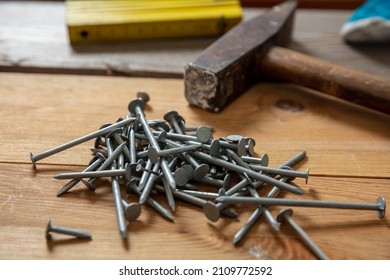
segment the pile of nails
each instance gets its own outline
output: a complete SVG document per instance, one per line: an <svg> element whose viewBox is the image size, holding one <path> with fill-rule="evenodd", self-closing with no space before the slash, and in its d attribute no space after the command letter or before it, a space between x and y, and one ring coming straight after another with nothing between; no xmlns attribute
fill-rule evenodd
<svg viewBox="0 0 390 280"><path fill-rule="evenodd" d="M252 204L256 209L249 219L234 237L233 243L238 244L262 215L274 230L280 231L279 223L285 222L291 225L309 248L321 259L327 259L327 257L295 222L292 218L292 209L285 209L275 218L267 208L273 205L286 206L332 208L370 210L377 210L379 218L385 215L385 202L383 197L379 197L376 203L368 204L359 203L275 198L280 190L302 195L302 190L290 182L297 177L307 180L309 175L308 169L304 172L293 170L292 166L306 157L305 151L300 152L276 168L268 167L268 156L256 157L254 151L255 139L236 135L230 135L224 138L214 139L212 134L213 126L186 126L184 118L175 111L170 111L163 116L164 120L147 120L143 109L149 100L147 93L140 91L135 99L128 104L129 113L125 119L118 119L116 123L103 125L99 130L36 155L29 154L35 168L37 161L89 140L96 139L92 150L94 156L86 169L80 172L61 173L53 177L57 179L71 179L59 191L57 195L63 195L80 182L93 191L95 190L95 181L102 177L111 178L111 182L118 223L119 233L123 238L127 238L127 221L135 221L141 213L141 205L148 204L168 220L173 220L176 207L175 199L179 199L200 207L208 219L215 222L222 215L235 218L239 215L231 206L235 204ZM120 195L123 187L128 195L138 195L138 203L129 203ZM166 199L169 210L152 197L151 193L159 193ZM260 197L258 190L264 185L273 186L267 197ZM213 191L203 191L202 186L212 186Z"/></svg>

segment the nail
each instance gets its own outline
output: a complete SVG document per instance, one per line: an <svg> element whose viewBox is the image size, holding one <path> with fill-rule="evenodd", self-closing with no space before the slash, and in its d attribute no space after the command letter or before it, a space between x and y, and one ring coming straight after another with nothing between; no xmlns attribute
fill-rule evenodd
<svg viewBox="0 0 390 280"><path fill-rule="evenodd" d="M182 192L199 198L206 199L215 199L220 195L217 193L207 192L191 190L179 190L179 192Z"/></svg>
<svg viewBox="0 0 390 280"><path fill-rule="evenodd" d="M174 218L170 212L166 209L159 203L150 197L148 197L146 201L149 205L153 208L161 215L165 218L171 221L174 221ZM129 188L133 190L137 195L141 195L141 193L138 189L137 187L134 178L127 183L127 187L125 188Z"/></svg>
<svg viewBox="0 0 390 280"><path fill-rule="evenodd" d="M189 172L186 168L182 167L180 167L176 169L174 173L174 177L177 185L178 186L180 187L186 185L188 181L189 177L188 171ZM193 172L193 169L192 170Z"/></svg>
<svg viewBox="0 0 390 280"><path fill-rule="evenodd" d="M66 184L58 191L57 196L60 196L66 193L72 188L79 182L83 179L73 179ZM94 170L105 160L104 156L101 155L94 158L96 159L85 169L81 172L86 172ZM92 186L93 189L89 188L91 191L95 190L96 189Z"/></svg>
<svg viewBox="0 0 390 280"><path fill-rule="evenodd" d="M225 168L242 174L246 173L250 177L269 184L274 185L280 188L293 193L302 195L303 191L296 187L291 185L284 182L281 182L273 178L248 169L242 167L220 159L212 157L211 156L201 152L191 152L192 155L205 161L209 163L221 166Z"/></svg>
<svg viewBox="0 0 390 280"><path fill-rule="evenodd" d="M254 139L250 138L246 138L247 143L245 147L246 153L250 156L255 156L255 152L254 149L255 143L256 143Z"/></svg>
<svg viewBox="0 0 390 280"><path fill-rule="evenodd" d="M81 239L89 239L92 237L89 233L78 229L74 229L66 228L58 226L55 226L51 224L51 220L49 220L47 225L45 235L46 233L46 239L50 239L50 233L53 232L74 236Z"/></svg>
<svg viewBox="0 0 390 280"><path fill-rule="evenodd" d="M136 156L135 136L135 133L133 127L130 127L128 135L129 146L130 158L130 164L135 164L136 162L137 157Z"/></svg>
<svg viewBox="0 0 390 280"><path fill-rule="evenodd" d="M158 161L160 157L169 156L173 156L180 153L191 151L198 149L201 147L201 143L196 143L198 144L188 145L184 145L173 148L166 149L158 151L153 147L150 147L148 151L148 156L150 160L154 163L158 162Z"/></svg>
<svg viewBox="0 0 390 280"><path fill-rule="evenodd" d="M157 176L161 175L160 174L159 172L156 172L150 169L151 168L146 168L144 167L140 164L136 164L135 171L137 172L141 172L141 171L153 174Z"/></svg>
<svg viewBox="0 0 390 280"><path fill-rule="evenodd" d="M378 211L378 217L383 218L385 214L386 203L384 198L380 196L377 200L377 203L371 203L373 204L365 203L341 202L331 201L309 200L297 200L281 198L266 198L244 197L235 197L221 196L216 199L216 201L221 202L228 204L246 204L265 205L290 206L305 207L328 208L342 209L363 210L373 210Z"/></svg>
<svg viewBox="0 0 390 280"><path fill-rule="evenodd" d="M30 152L29 155L33 165L35 169L36 167L36 162L45 158L72 147L85 142L94 138L97 137L101 136L107 133L116 128L122 127L134 121L134 118L129 118L111 125L102 129L96 131L79 138L73 140L69 142L63 144L41 153L34 155Z"/></svg>
<svg viewBox="0 0 390 280"><path fill-rule="evenodd" d="M165 120L172 126L176 133L180 134L184 134L177 121L177 118L179 115L177 111L169 111L163 116L164 120Z"/></svg>
<svg viewBox="0 0 390 280"><path fill-rule="evenodd" d="M185 131L192 132L190 131L195 131L201 126L185 126ZM204 127L208 127L209 130L214 131L215 131L215 127L211 126L206 126Z"/></svg>
<svg viewBox="0 0 390 280"><path fill-rule="evenodd" d="M142 192L145 186L147 181L150 174L149 172L143 172L139 181L138 185L138 189ZM151 169L153 164L152 163L150 160L147 160L145 168L147 169Z"/></svg>
<svg viewBox="0 0 390 280"><path fill-rule="evenodd" d="M151 146L155 148L157 151L161 151L161 149L157 141L154 136L152 131L147 122L143 111L144 107L144 103L141 100L137 99L132 101L131 101L128 106L129 112L130 112L138 116L139 116L139 120L141 125L142 126ZM167 181L171 187L172 188L176 188L176 184L172 174L170 170L169 169L167 162L163 159L162 158L160 162L164 177L168 180Z"/></svg>
<svg viewBox="0 0 390 280"><path fill-rule="evenodd" d="M182 192L176 189L175 188L172 192L173 196L177 198L190 203L197 206L203 207L208 204L213 204L213 203L198 197L193 196L189 194ZM233 217L233 218L237 217L237 213L230 209L226 208L221 211L221 209L217 209L218 213L218 215L223 214L226 216ZM214 208L215 204L210 206L206 206L206 212L211 214L209 215L212 216L214 215L210 212L215 212ZM161 192L164 192L164 188L158 185L155 185L156 189ZM208 207L210 207L210 210L208 210Z"/></svg>
<svg viewBox="0 0 390 280"><path fill-rule="evenodd" d="M166 196L168 204L170 208L174 213L176 209L176 204L173 196L172 191L170 187L165 178L162 178L162 180Z"/></svg>
<svg viewBox="0 0 390 280"><path fill-rule="evenodd" d="M93 178L108 177L125 176L126 179L129 180L131 179L131 168L130 164L126 164L125 169L121 169L103 170L97 171L77 172L73 172L61 173L54 176L55 179L63 180L64 179L70 179Z"/></svg>
<svg viewBox="0 0 390 280"><path fill-rule="evenodd" d="M127 203L122 197L122 203L124 210L124 215L127 221L134 221L140 216L141 212L141 205L138 203Z"/></svg>
<svg viewBox="0 0 390 280"><path fill-rule="evenodd" d="M213 185L218 187L226 189L230 185L231 179L231 175L227 173L223 180L216 179L206 176L199 180L198 181L209 185Z"/></svg>
<svg viewBox="0 0 390 280"><path fill-rule="evenodd" d="M244 136L232 134L233 135L230 135L226 136L226 140L233 143L237 143L242 139L244 139Z"/></svg>
<svg viewBox="0 0 390 280"><path fill-rule="evenodd" d="M209 171L209 167L208 165L203 163L201 164L199 164L188 152L184 152L179 154L179 156L183 158L193 167L194 167L193 178L197 180L201 180L202 178L206 176ZM172 147L179 147L183 146L173 141L168 140L166 141L167 145L168 145Z"/></svg>
<svg viewBox="0 0 390 280"><path fill-rule="evenodd" d="M312 251L317 257L318 259L325 260L329 260L329 258L308 235L295 221L292 217L293 211L292 209L285 209L281 211L277 217L277 221L281 223L286 223L290 225L297 233L302 240Z"/></svg>
<svg viewBox="0 0 390 280"><path fill-rule="evenodd" d="M269 224L275 231L279 231L280 229L280 227L276 220L268 209L269 208L267 208L263 206L259 206L263 208L263 213L265 216L266 220ZM248 189L251 195L256 198L261 198L261 196L250 186L249 185Z"/></svg>
<svg viewBox="0 0 390 280"><path fill-rule="evenodd" d="M256 223L262 215L263 213L263 207L258 207L252 214L248 220L246 222L237 232L234 237L232 241L234 245L238 244L245 236L249 231ZM306 155L306 151L301 151L285 162L280 165L279 168L281 168L284 166L289 167L294 165L304 159ZM276 197L279 192L279 188L274 186L268 194L267 197L270 198ZM280 179L286 181L287 181L287 177L284 177ZM258 186L259 188L262 184L262 183ZM257 184L258 182L254 183Z"/></svg>
<svg viewBox="0 0 390 280"><path fill-rule="evenodd" d="M149 196L152 190L154 182L157 180L158 176L154 174L157 173L157 175L160 168L160 164L158 163L156 163L153 167L153 173L150 174L143 190L140 196L139 201L140 204L144 204Z"/></svg>
<svg viewBox="0 0 390 280"><path fill-rule="evenodd" d="M192 141L200 143L207 143L211 140L212 140L207 132L204 128L203 128L196 130L199 131L196 136L195 136L180 134L176 133L168 132L166 134L167 139L178 141L183 141L181 142L188 141ZM158 135L159 132L154 130L153 135Z"/></svg>
<svg viewBox="0 0 390 280"><path fill-rule="evenodd" d="M222 140L220 140L220 143L221 147L234 150L235 152L236 150L237 155L240 156L240 157L245 155L246 141L244 138L242 138L236 143L232 143Z"/></svg>
<svg viewBox="0 0 390 280"><path fill-rule="evenodd" d="M124 210L123 208L122 201L120 186L118 181L118 177L115 176L117 175L113 175L112 177L111 175L111 182L113 194L114 202L116 210L116 212L118 227L120 235L123 239L127 239L128 235L127 226L126 226ZM110 155L112 155L113 151L110 138L106 138L106 143L109 156ZM130 180L131 175L130 166L128 163L125 172L124 176L125 175L127 180ZM112 170L110 171L114 171L115 165L116 164L112 163Z"/></svg>
<svg viewBox="0 0 390 280"><path fill-rule="evenodd" d="M96 171L102 171L108 169L111 165L114 160L121 154L126 144L127 143L122 143L109 155L108 156L108 151L107 153L108 157ZM94 178L84 182L92 186L96 180L96 178Z"/></svg>
<svg viewBox="0 0 390 280"><path fill-rule="evenodd" d="M120 134L121 131L117 129L116 129L114 130L113 130L106 135L106 138L110 138L112 136L117 144L120 145L125 144L123 148L123 152L130 161L130 153L129 149L126 145L126 143L122 138Z"/></svg>
<svg viewBox="0 0 390 280"><path fill-rule="evenodd" d="M207 143L212 140L213 140L213 137L212 132L209 127L205 126L200 126L196 131L196 138L202 143Z"/></svg>
<svg viewBox="0 0 390 280"><path fill-rule="evenodd" d="M241 156L241 159L246 162L249 163L255 164L259 164L263 166L268 166L269 162L269 158L267 154L264 154L263 157L259 158L260 157L245 156Z"/></svg>
<svg viewBox="0 0 390 280"><path fill-rule="evenodd" d="M289 169L279 168L274 168L263 166L258 166L250 165L251 168L256 171L260 171L265 172L271 174L277 175L288 176L293 178L297 177L306 179L306 184L308 183L309 173L309 168L304 172L297 171Z"/></svg>

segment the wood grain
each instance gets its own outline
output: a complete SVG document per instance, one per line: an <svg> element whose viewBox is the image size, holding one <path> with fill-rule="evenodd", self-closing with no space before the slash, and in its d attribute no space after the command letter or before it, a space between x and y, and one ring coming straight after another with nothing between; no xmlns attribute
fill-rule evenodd
<svg viewBox="0 0 390 280"><path fill-rule="evenodd" d="M34 171L27 152L37 153L97 129L102 124L127 115L127 103L134 98L137 91L144 90L150 92L151 100L145 111L148 118L161 118L167 110L175 109L186 118L188 125L210 124L216 127L215 137L237 134L253 137L257 142L255 149L257 154L269 153L270 165L275 167L301 150L307 150L307 159L294 167L298 170L312 169L308 184L298 178L293 182L305 192L301 198L374 203L378 196L390 197L389 183L390 179L390 144L389 117L368 111L296 86L267 83L256 85L220 114L212 114L189 106L184 98L182 81L173 79L155 79L29 74L12 74L0 73L1 126L0 131L2 142L0 155L0 259L315 259L314 255L303 245L289 227L283 226L281 232L275 233L262 219L238 246L231 245L232 238L253 211L253 207L236 205L235 209L241 214L237 219L222 218L216 223L208 222L200 208L179 201L174 223L169 222L145 204L138 220L128 224L129 240L124 244L118 233L110 181L102 180L94 194L80 184L63 197L56 197L57 192L65 182L53 179L54 175L61 172L82 170L91 157L91 141L40 161ZM374 211L299 208L294 207L295 219L331 259L390 259L389 217L378 219ZM49 242L45 241L44 230L49 217L54 224L89 231L93 236L92 241L80 241L57 235ZM259 193L266 196L271 187L266 185ZM136 196L123 194L128 201L137 201ZM282 207L271 207L271 211L275 216ZM298 196L281 192L280 196L294 198ZM153 195L165 206L165 201L161 195Z"/></svg>
<svg viewBox="0 0 390 280"><path fill-rule="evenodd" d="M0 71L78 74L120 75L159 77L182 77L184 66L198 55L217 38L204 38L173 40L165 40L94 45L72 48L69 43L66 29L64 3L56 1L0 1L0 37L1 41L0 64ZM304 53L359 70L363 70L386 77L390 77L388 46L384 45L356 46L351 46L344 43L339 33L343 24L352 14L353 10L312 10L298 9L296 16L293 38L290 48ZM248 19L265 11L264 9L246 8L244 12L244 19Z"/></svg>

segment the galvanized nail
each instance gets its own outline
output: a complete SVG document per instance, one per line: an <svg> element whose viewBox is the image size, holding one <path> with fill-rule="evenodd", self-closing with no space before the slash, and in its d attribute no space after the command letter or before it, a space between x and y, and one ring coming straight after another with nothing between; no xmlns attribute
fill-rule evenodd
<svg viewBox="0 0 390 280"><path fill-rule="evenodd" d="M96 137L102 136L103 135L109 132L114 129L125 126L125 125L129 124L134 121L134 118L129 118L122 121L116 123L104 128L91 133L63 144L48 150L35 155L33 155L30 151L29 156L35 169L36 165L36 162L50 156L82 143L83 143Z"/></svg>
<svg viewBox="0 0 390 280"><path fill-rule="evenodd" d="M49 220L47 225L45 233L46 239L50 239L51 237L50 233L52 232L64 234L77 237L77 238L84 239L91 239L92 237L90 233L77 229L73 229L57 226L55 226L51 224L51 220Z"/></svg>
<svg viewBox="0 0 390 280"><path fill-rule="evenodd" d="M285 209L281 211L277 217L277 221L281 223L286 223L290 225L297 233L301 239L311 250L317 257L318 258L322 260L329 260L329 258L319 247L308 235L295 221L292 217L293 211L292 209Z"/></svg>
<svg viewBox="0 0 390 280"><path fill-rule="evenodd" d="M383 218L385 214L386 203L384 198L380 196L377 200L377 203L365 203L343 202L332 201L310 200L298 200L282 198L266 198L244 197L221 196L216 199L216 201L228 204L247 204L264 205L291 206L304 207L327 208L343 209L360 210L373 210L377 211L378 217Z"/></svg>

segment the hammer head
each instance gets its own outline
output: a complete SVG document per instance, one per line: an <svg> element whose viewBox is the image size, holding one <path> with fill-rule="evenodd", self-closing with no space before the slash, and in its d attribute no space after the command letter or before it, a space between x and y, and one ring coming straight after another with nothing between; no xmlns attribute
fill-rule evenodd
<svg viewBox="0 0 390 280"><path fill-rule="evenodd" d="M274 6L271 10L264 14L239 24L216 41L206 49L193 61L188 64L185 68L184 76L185 88L185 95L190 104L194 105L206 110L214 112L218 112L238 96L244 92L259 80L261 75L261 61L270 46L275 45L283 46L287 44L291 37L293 18L294 12L297 5L296 1L287 1L280 5Z"/></svg>

